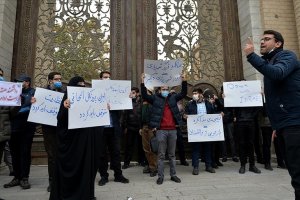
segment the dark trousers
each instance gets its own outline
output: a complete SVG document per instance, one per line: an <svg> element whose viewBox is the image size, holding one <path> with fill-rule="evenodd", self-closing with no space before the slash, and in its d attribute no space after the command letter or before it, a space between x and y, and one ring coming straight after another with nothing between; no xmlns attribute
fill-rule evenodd
<svg viewBox="0 0 300 200"><path fill-rule="evenodd" d="M234 135L233 134L234 128L233 123L227 123L222 126L224 126L224 130L225 142L223 143L223 147L222 151L223 157L227 157L228 156L227 149L227 143L229 143L230 144L231 152L232 157L236 157L237 155L236 151Z"/></svg>
<svg viewBox="0 0 300 200"><path fill-rule="evenodd" d="M141 164L145 164L146 160L145 154L143 150L142 142L142 138L140 134L139 135L139 130L127 128L127 132L125 135L125 145L124 160L124 164L130 165L129 164L132 159L135 149L137 149L138 155L138 162Z"/></svg>
<svg viewBox="0 0 300 200"><path fill-rule="evenodd" d="M270 148L271 150L272 131L273 131L271 127L261 127L262 136L263 140L263 153L264 163L266 164L270 164L271 162L271 153Z"/></svg>
<svg viewBox="0 0 300 200"><path fill-rule="evenodd" d="M283 151L284 147L279 143L279 141L278 137L275 137L274 140L274 146L276 157L277 162L278 166L285 166L284 153L284 149Z"/></svg>
<svg viewBox="0 0 300 200"><path fill-rule="evenodd" d="M176 148L177 146L179 156L180 162L184 162L186 160L185 151L183 138L182 133L180 128L177 128L177 135Z"/></svg>
<svg viewBox="0 0 300 200"><path fill-rule="evenodd" d="M246 121L248 122L238 122L237 125L237 131L239 144L240 158L241 165L245 165L247 162L247 158L248 156L249 160L250 165L255 165L254 152L254 143L255 131L254 122L250 121Z"/></svg>
<svg viewBox="0 0 300 200"><path fill-rule="evenodd" d="M254 149L257 161L258 162L260 163L263 162L263 156L261 146L262 148L262 141L260 129L259 124L257 119L255 122L255 127L254 144Z"/></svg>
<svg viewBox="0 0 300 200"><path fill-rule="evenodd" d="M223 141L215 141L213 142L212 143L212 166L215 166L218 161L219 163L220 155L221 157L223 147L225 142Z"/></svg>
<svg viewBox="0 0 300 200"><path fill-rule="evenodd" d="M42 130L43 134L44 142L45 149L47 153L48 159L48 166L49 182L51 185L51 182L53 179L55 171L55 165L57 146L57 140L56 127L48 126L42 126Z"/></svg>
<svg viewBox="0 0 300 200"><path fill-rule="evenodd" d="M18 131L13 131L11 134L11 138L9 142L10 149L11 151L12 161L14 173L16 178L20 179L27 178L29 177L31 161L31 150L33 139L35 128L33 124L29 122L27 122L24 128L24 130Z"/></svg>
<svg viewBox="0 0 300 200"><path fill-rule="evenodd" d="M277 131L277 135L279 142L281 146L284 146L284 155L286 163L287 168L291 177L292 181L291 183L295 191L296 200L300 200L300 126L291 126L281 129L283 130Z"/></svg>
<svg viewBox="0 0 300 200"><path fill-rule="evenodd" d="M212 165L212 154L211 149L212 143L210 142L193 142L192 145L192 166L195 167L199 167L199 165L200 151L203 150L205 162L206 167L211 167Z"/></svg>
<svg viewBox="0 0 300 200"><path fill-rule="evenodd" d="M0 165L2 160L2 159L4 151L4 146L5 148L6 141L1 141L0 144Z"/></svg>
<svg viewBox="0 0 300 200"><path fill-rule="evenodd" d="M110 168L115 171L114 172L114 176L119 178L122 174L121 166L120 145L120 137L121 137L120 133L116 132L114 127L110 127L108 128L104 128L104 130L101 134L101 143L99 171L101 177L108 178L109 175L107 171L108 171L108 158L107 149L110 155Z"/></svg>

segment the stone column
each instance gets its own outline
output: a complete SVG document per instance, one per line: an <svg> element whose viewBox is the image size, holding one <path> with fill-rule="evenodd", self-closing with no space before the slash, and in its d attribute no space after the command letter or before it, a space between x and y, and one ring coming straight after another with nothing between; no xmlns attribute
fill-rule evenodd
<svg viewBox="0 0 300 200"><path fill-rule="evenodd" d="M298 40L299 50L300 48L300 0L293 0L294 5L295 17L296 21L296 25Z"/></svg>
<svg viewBox="0 0 300 200"><path fill-rule="evenodd" d="M246 43L247 39L250 35L253 39L255 46L255 52L259 52L260 41L259 38L263 31L263 24L261 23L260 0L237 0L238 8L239 23L240 29L241 45L242 51ZM243 52L242 53L243 64L244 78L247 80L253 80L262 79L262 75L251 66L247 61L245 56Z"/></svg>
<svg viewBox="0 0 300 200"><path fill-rule="evenodd" d="M17 6L17 0L0 0L0 67L4 72L4 76L6 80L10 80L11 76L12 61L13 53L14 34L15 28L15 22Z"/></svg>

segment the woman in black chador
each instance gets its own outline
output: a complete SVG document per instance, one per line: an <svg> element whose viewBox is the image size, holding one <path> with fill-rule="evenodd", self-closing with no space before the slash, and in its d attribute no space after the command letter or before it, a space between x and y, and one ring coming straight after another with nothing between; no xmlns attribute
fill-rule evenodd
<svg viewBox="0 0 300 200"><path fill-rule="evenodd" d="M57 152L56 173L54 179L53 189L51 188L50 200L88 200L92 199L95 200L94 191L95 179L99 163L99 156L100 148L99 150L100 137L103 127L72 129L68 130L68 110L70 103L67 97L67 92L66 92L62 101L57 118L58 122L57 124L58 146ZM75 76L69 82L68 86L84 87L85 85L83 77Z"/></svg>

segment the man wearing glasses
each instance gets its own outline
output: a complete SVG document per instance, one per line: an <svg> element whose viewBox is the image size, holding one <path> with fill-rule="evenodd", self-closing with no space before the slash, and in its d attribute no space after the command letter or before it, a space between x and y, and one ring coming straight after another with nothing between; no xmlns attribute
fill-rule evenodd
<svg viewBox="0 0 300 200"><path fill-rule="evenodd" d="M266 105L267 113L271 122L273 133L273 137L278 137L280 144L284 146L284 154L288 170L292 180L292 185L295 190L295 199L300 200L300 64L295 54L291 51L283 50L284 40L282 36L279 32L272 30L266 30L260 44L260 51L262 57L258 56L254 51L254 46L252 40L249 39L244 49L248 62L257 70L264 75L264 91L266 99Z"/></svg>

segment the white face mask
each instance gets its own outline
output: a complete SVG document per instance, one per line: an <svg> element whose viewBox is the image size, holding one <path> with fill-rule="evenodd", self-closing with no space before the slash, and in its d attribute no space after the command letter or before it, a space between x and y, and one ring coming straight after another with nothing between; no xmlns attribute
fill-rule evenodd
<svg viewBox="0 0 300 200"><path fill-rule="evenodd" d="M194 94L192 98L193 98L194 101L198 101L199 99L199 95L195 94Z"/></svg>

